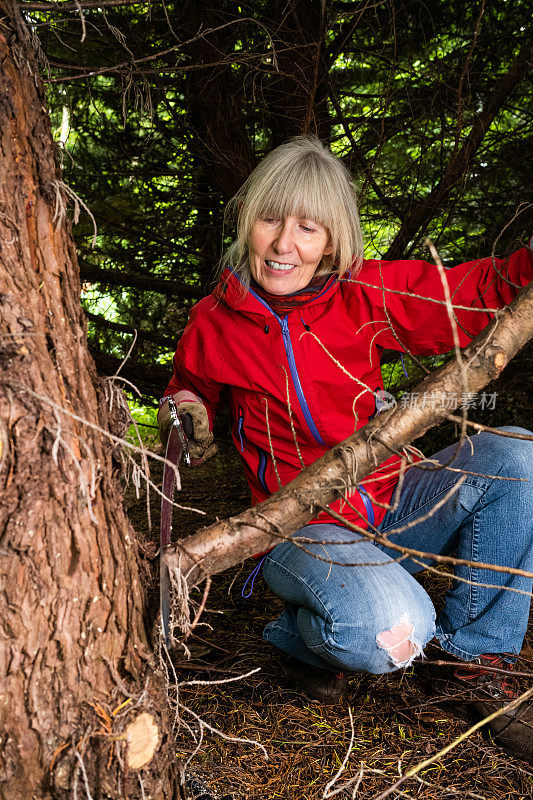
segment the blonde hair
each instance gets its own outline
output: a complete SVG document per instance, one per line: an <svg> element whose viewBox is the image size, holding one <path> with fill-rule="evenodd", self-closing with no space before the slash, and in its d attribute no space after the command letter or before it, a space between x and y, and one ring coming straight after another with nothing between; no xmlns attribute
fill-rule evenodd
<svg viewBox="0 0 533 800"><path fill-rule="evenodd" d="M281 219L294 215L320 223L329 231L332 248L332 255L324 255L317 270L316 275L336 273L340 276L351 268L357 273L362 260L363 248L355 188L348 170L318 139L310 136L298 136L276 148L260 162L228 205L225 219L237 216L237 237L222 259L222 267L228 266L238 274L243 284L248 288L251 276L248 261L248 249L252 228L257 220L270 217Z"/></svg>

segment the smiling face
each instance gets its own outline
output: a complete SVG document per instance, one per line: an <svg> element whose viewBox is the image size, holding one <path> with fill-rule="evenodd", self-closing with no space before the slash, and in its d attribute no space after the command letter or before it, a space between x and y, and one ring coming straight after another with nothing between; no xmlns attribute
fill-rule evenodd
<svg viewBox="0 0 533 800"><path fill-rule="evenodd" d="M324 255L329 255L332 251L328 230L318 222L293 215L280 219L269 218L256 220L252 228L249 243L249 264L252 276L261 287L272 294L279 295L287 295L306 287L312 279Z"/></svg>

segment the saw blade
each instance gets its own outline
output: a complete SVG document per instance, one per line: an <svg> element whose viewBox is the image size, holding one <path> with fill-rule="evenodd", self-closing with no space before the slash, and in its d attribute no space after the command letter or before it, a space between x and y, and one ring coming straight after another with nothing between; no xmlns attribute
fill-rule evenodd
<svg viewBox="0 0 533 800"><path fill-rule="evenodd" d="M172 645L170 631L170 577L166 557L166 550L171 541L172 529L173 498L176 489L181 488L177 466L187 445L180 419L176 418L171 428L166 447L162 489L160 535L160 611L162 628L168 650Z"/></svg>

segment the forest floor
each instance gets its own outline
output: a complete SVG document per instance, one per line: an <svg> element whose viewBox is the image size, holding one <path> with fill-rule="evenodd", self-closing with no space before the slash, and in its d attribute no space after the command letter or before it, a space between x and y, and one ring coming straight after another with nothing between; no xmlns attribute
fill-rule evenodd
<svg viewBox="0 0 533 800"><path fill-rule="evenodd" d="M380 676L353 674L347 699L337 706L326 706L308 699L284 678L277 651L262 639L262 627L278 613L282 604L268 589L260 576L256 579L252 595L245 600L240 593L255 564L251 558L242 565L214 577L204 616L188 642L192 658L177 660L175 668L179 680L211 681L230 678L258 669L253 675L235 682L217 685L193 684L180 687L180 701L226 737L253 739L266 749L268 761L256 744L235 742L207 730L201 747L186 771L200 780L189 788L191 800L230 796L236 800L313 800L328 797L371 799L393 784L403 772L441 750L468 729L469 723L456 713L439 689L432 688L418 664L406 671ZM500 800L522 800L533 797L533 768L514 758L477 732L392 794L392 798ZM247 508L249 496L239 459L229 443L222 441L219 455L195 470L181 469L183 487L175 501L205 510L206 516L174 510L174 537L185 536L206 525ZM148 529L145 497L137 498L130 488L126 497L131 519L141 541L156 548L159 532L158 496L151 493L152 529ZM439 608L451 578L423 573L419 578ZM197 746L184 724L179 730L176 757L185 763ZM345 770L326 796L325 790L344 760L352 735L349 708L353 716L353 744ZM521 669L533 671L533 630L521 658ZM185 712L181 718L197 733L199 725ZM153 480L160 483L160 476L154 468ZM442 668L434 665L432 674L437 676ZM202 784L210 789L202 794Z"/></svg>

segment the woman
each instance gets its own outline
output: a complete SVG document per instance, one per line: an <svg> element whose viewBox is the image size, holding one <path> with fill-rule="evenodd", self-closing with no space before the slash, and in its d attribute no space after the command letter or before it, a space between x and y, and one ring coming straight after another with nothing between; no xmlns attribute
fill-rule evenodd
<svg viewBox="0 0 533 800"><path fill-rule="evenodd" d="M198 464L213 452L212 422L223 391L228 397L233 420L232 435L243 460L254 503L264 499L379 412L383 388L379 358L384 347L415 354L446 354L453 346L453 330L445 307L443 285L437 266L421 261L364 261L355 193L347 170L319 141L301 136L274 150L253 172L231 204L238 212L237 239L226 255L224 271L215 292L195 305L174 359L174 372L161 406L159 420L163 439L170 427L167 397L173 395L180 414L189 414L192 422L191 454ZM460 566L455 581L437 621L431 599L411 574L423 568L423 562L393 561L397 554L360 539L323 512L296 534L307 539L305 550L285 541L268 553L263 566L265 581L287 603L281 617L265 626L264 637L286 654L286 664L311 696L330 703L341 698L348 679L337 670L383 673L409 665L435 635L444 650L463 661L507 667L521 649L528 619L531 579ZM333 505L347 520L384 534L398 529L393 541L408 547L533 571L533 496L528 482L496 478L528 478L533 461L532 442L481 433L457 451L451 447L433 457L444 466L453 458L453 470L410 467L393 503L401 460L393 455L344 500ZM445 274L455 308L460 345L465 346L492 318L490 311L511 301L519 287L532 279L533 257L525 247L505 261L485 259L458 266ZM508 718L499 740L524 756L533 758L532 729ZM484 715L493 709L488 693L477 710ZM476 692L488 674L476 670ZM491 680L491 693L506 691ZM328 560L361 566L332 566ZM341 543L325 547L320 541Z"/></svg>

